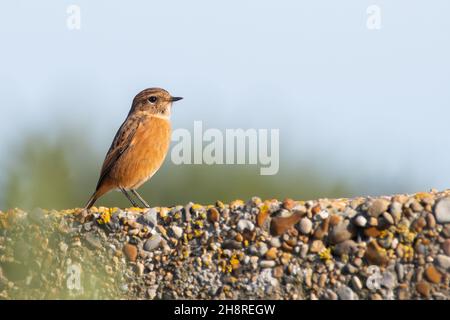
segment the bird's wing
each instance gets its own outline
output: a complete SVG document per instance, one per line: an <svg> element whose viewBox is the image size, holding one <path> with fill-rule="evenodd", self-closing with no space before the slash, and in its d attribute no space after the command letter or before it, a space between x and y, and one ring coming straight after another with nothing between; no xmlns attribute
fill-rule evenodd
<svg viewBox="0 0 450 320"><path fill-rule="evenodd" d="M111 170L117 161L128 149L131 145L132 140L138 128L141 123L141 119L138 117L130 117L126 119L117 132L105 158L101 171L99 180L97 186L97 190L99 188L103 180L106 176Z"/></svg>

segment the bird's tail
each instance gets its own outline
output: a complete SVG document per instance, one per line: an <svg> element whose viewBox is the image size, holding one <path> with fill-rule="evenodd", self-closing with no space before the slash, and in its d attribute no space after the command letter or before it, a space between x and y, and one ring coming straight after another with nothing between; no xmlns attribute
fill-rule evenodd
<svg viewBox="0 0 450 320"><path fill-rule="evenodd" d="M89 209L93 206L97 199L98 199L102 196L108 192L112 189L110 185L106 184L100 184L102 185L98 186L96 190L90 198L85 206L84 210L85 209Z"/></svg>
<svg viewBox="0 0 450 320"><path fill-rule="evenodd" d="M86 208L86 210L91 208L94 204L98 198L97 193L98 192L94 192L94 193L90 198L84 208L85 210Z"/></svg>

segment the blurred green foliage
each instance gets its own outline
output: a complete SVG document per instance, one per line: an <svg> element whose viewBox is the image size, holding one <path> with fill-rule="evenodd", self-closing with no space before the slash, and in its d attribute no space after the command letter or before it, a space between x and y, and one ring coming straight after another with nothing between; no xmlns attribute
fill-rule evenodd
<svg viewBox="0 0 450 320"><path fill-rule="evenodd" d="M279 174L272 176L260 176L258 165L172 165L169 154L164 165L156 175L139 190L141 195L153 206L169 206L186 203L190 201L205 204L209 204L219 200L226 202L236 199L246 200L256 195L264 199L273 198L283 199L287 197L306 200L321 197L342 197L351 196L354 190L342 181L330 181L313 166L297 166L281 161ZM86 135L77 132L70 132L51 139L44 134L34 134L24 139L14 152L4 172L8 172L1 188L0 208L5 209L17 207L27 209L38 207L53 209L80 207L84 206L95 187L104 155L96 151L82 138ZM98 200L97 205L126 207L130 205L124 196L118 192L112 192Z"/></svg>

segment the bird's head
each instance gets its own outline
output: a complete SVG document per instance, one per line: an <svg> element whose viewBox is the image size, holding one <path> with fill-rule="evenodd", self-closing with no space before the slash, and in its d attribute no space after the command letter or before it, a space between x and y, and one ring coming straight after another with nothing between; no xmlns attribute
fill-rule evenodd
<svg viewBox="0 0 450 320"><path fill-rule="evenodd" d="M183 99L180 97L172 97L169 92L163 89L159 88L150 88L142 91L135 96L130 113L140 112L144 112L150 114L169 118L171 113L171 107L173 102Z"/></svg>

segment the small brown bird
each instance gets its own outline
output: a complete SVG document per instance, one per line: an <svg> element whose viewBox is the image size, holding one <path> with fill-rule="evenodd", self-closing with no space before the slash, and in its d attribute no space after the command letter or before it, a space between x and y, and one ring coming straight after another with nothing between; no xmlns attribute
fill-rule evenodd
<svg viewBox="0 0 450 320"><path fill-rule="evenodd" d="M137 94L133 101L131 109L126 119L117 132L105 158L95 192L86 204L85 209L91 208L99 197L115 189L120 190L128 199L134 207L139 207L128 192L136 196L145 207L149 207L148 203L137 193L136 189L153 176L161 166L168 151L170 142L171 134L170 118L172 103L182 99L181 97L172 97L166 90L159 88L148 88Z"/></svg>

